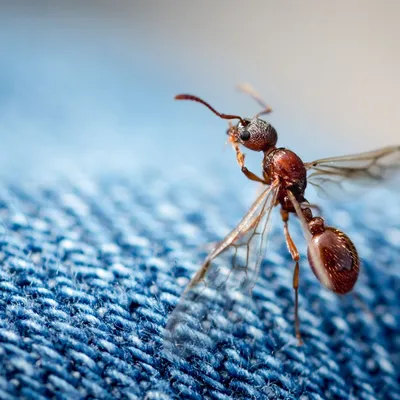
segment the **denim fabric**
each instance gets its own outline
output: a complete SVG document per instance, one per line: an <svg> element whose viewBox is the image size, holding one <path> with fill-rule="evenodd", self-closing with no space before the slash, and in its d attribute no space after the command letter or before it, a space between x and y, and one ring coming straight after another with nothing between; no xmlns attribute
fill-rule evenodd
<svg viewBox="0 0 400 400"><path fill-rule="evenodd" d="M0 212L2 227L0 251L0 399L59 399L214 399L400 399L399 271L400 241L398 198L386 193L368 197L368 201L342 207L328 203L323 211L328 223L344 230L356 242L362 261L362 272L355 290L359 296L339 297L323 289L308 266L304 241L297 223L290 226L301 255L300 294L301 328L305 344L298 348L294 335L292 275L293 265L286 248L279 218L275 218L266 258L253 293L256 308L243 325L243 331L254 333L251 344L236 335L223 342L212 355L200 344L192 361L166 355L162 346L163 328L188 279L201 264L208 244L222 238L238 221L245 211L249 194L228 180L213 178L197 182L194 174L191 179L148 178L140 180L121 176L84 178L77 176L70 180L51 181L46 184L4 182L0 188ZM244 179L238 171L238 183Z"/></svg>

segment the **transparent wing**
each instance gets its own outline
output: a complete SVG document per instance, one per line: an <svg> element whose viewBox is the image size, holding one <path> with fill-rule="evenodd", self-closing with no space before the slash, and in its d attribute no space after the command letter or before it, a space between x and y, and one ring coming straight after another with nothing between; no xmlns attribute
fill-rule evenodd
<svg viewBox="0 0 400 400"><path fill-rule="evenodd" d="M266 238L272 209L276 203L278 188L271 185L257 198L248 212L240 222L216 247L208 256L203 265L191 280L169 318L166 327L164 341L164 347L181 356L188 357L195 354L198 347L214 347L221 339L221 331L225 331L224 340L228 337L232 327L243 320L251 300L251 291L257 279L261 263L265 255L267 242Z"/></svg>
<svg viewBox="0 0 400 400"><path fill-rule="evenodd" d="M354 188L382 183L400 175L400 146L391 146L369 152L345 156L328 158L318 160L305 164L306 168L309 172L308 178L308 182L314 186L324 196L333 196L337 193L349 192L351 194Z"/></svg>

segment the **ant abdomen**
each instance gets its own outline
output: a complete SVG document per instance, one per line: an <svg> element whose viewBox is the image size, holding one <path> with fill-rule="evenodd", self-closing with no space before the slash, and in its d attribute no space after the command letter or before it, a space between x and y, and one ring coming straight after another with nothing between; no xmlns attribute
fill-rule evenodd
<svg viewBox="0 0 400 400"><path fill-rule="evenodd" d="M326 227L321 231L314 232L308 247L308 257L310 265L314 273L321 283L334 292L340 294L345 294L352 290L357 280L359 272L359 259L356 248L348 236L339 230L331 227Z"/></svg>

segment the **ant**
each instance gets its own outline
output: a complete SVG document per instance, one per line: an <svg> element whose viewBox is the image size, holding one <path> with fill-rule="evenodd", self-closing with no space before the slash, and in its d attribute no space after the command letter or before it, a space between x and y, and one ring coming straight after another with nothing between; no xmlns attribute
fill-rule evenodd
<svg viewBox="0 0 400 400"><path fill-rule="evenodd" d="M392 146L369 152L352 155L321 159L310 162L303 162L295 152L283 147L277 147L278 135L274 127L260 117L273 111L250 86L241 86L242 90L250 95L262 106L262 110L252 118L244 118L240 116L220 113L199 97L187 94L179 94L174 99L194 101L204 105L220 118L228 120L239 120L236 126L229 123L228 136L236 154L236 158L242 172L248 179L263 184L265 188L238 225L223 239L207 257L204 263L188 284L178 304L168 321L166 329L173 336L186 315L192 312L193 308L187 304L197 302L204 288L238 290L244 293L251 291L256 281L266 248L266 237L272 208L279 206L286 243L294 265L293 275L295 330L296 337L299 345L303 343L301 335L298 311L299 265L299 253L289 231L289 217L293 214L299 218L308 247L307 252L309 263L318 280L327 288L337 294L346 294L352 290L358 278L360 267L360 260L355 246L349 237L341 231L326 224L322 217L313 215L312 206L304 197L308 182L321 188L328 182L334 182L341 186L343 181L354 182L361 179L377 182L387 179L389 173L400 168L400 146ZM241 151L240 146L263 154L262 167L262 176L258 176L245 166L245 156ZM206 317L207 311L201 317Z"/></svg>

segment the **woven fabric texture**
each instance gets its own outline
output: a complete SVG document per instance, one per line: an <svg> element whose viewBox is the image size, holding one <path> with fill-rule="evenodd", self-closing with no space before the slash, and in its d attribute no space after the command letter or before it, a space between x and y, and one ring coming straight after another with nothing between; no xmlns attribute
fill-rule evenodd
<svg viewBox="0 0 400 400"><path fill-rule="evenodd" d="M243 329L257 333L250 345L237 338L227 341L212 355L199 348L195 361L167 358L162 350L163 330L167 319L189 278L201 264L208 243L221 239L246 211L241 190L222 178L194 184L196 177L181 182L155 178L142 181L115 176L89 179L61 180L45 184L4 182L0 188L0 213L3 230L0 247L0 399L144 399L151 400L184 399L400 399L399 369L400 341L399 329L400 257L400 236L398 204L389 194L363 205L340 207L329 205L324 209L328 222L344 230L356 242L362 261L362 272L356 288L357 295L340 298L322 288L308 267L305 245L297 224L292 224L291 231L301 253L300 302L301 328L305 344L299 348L294 337L292 276L293 264L287 251L279 219L275 220L265 261L253 294L257 308Z"/></svg>

